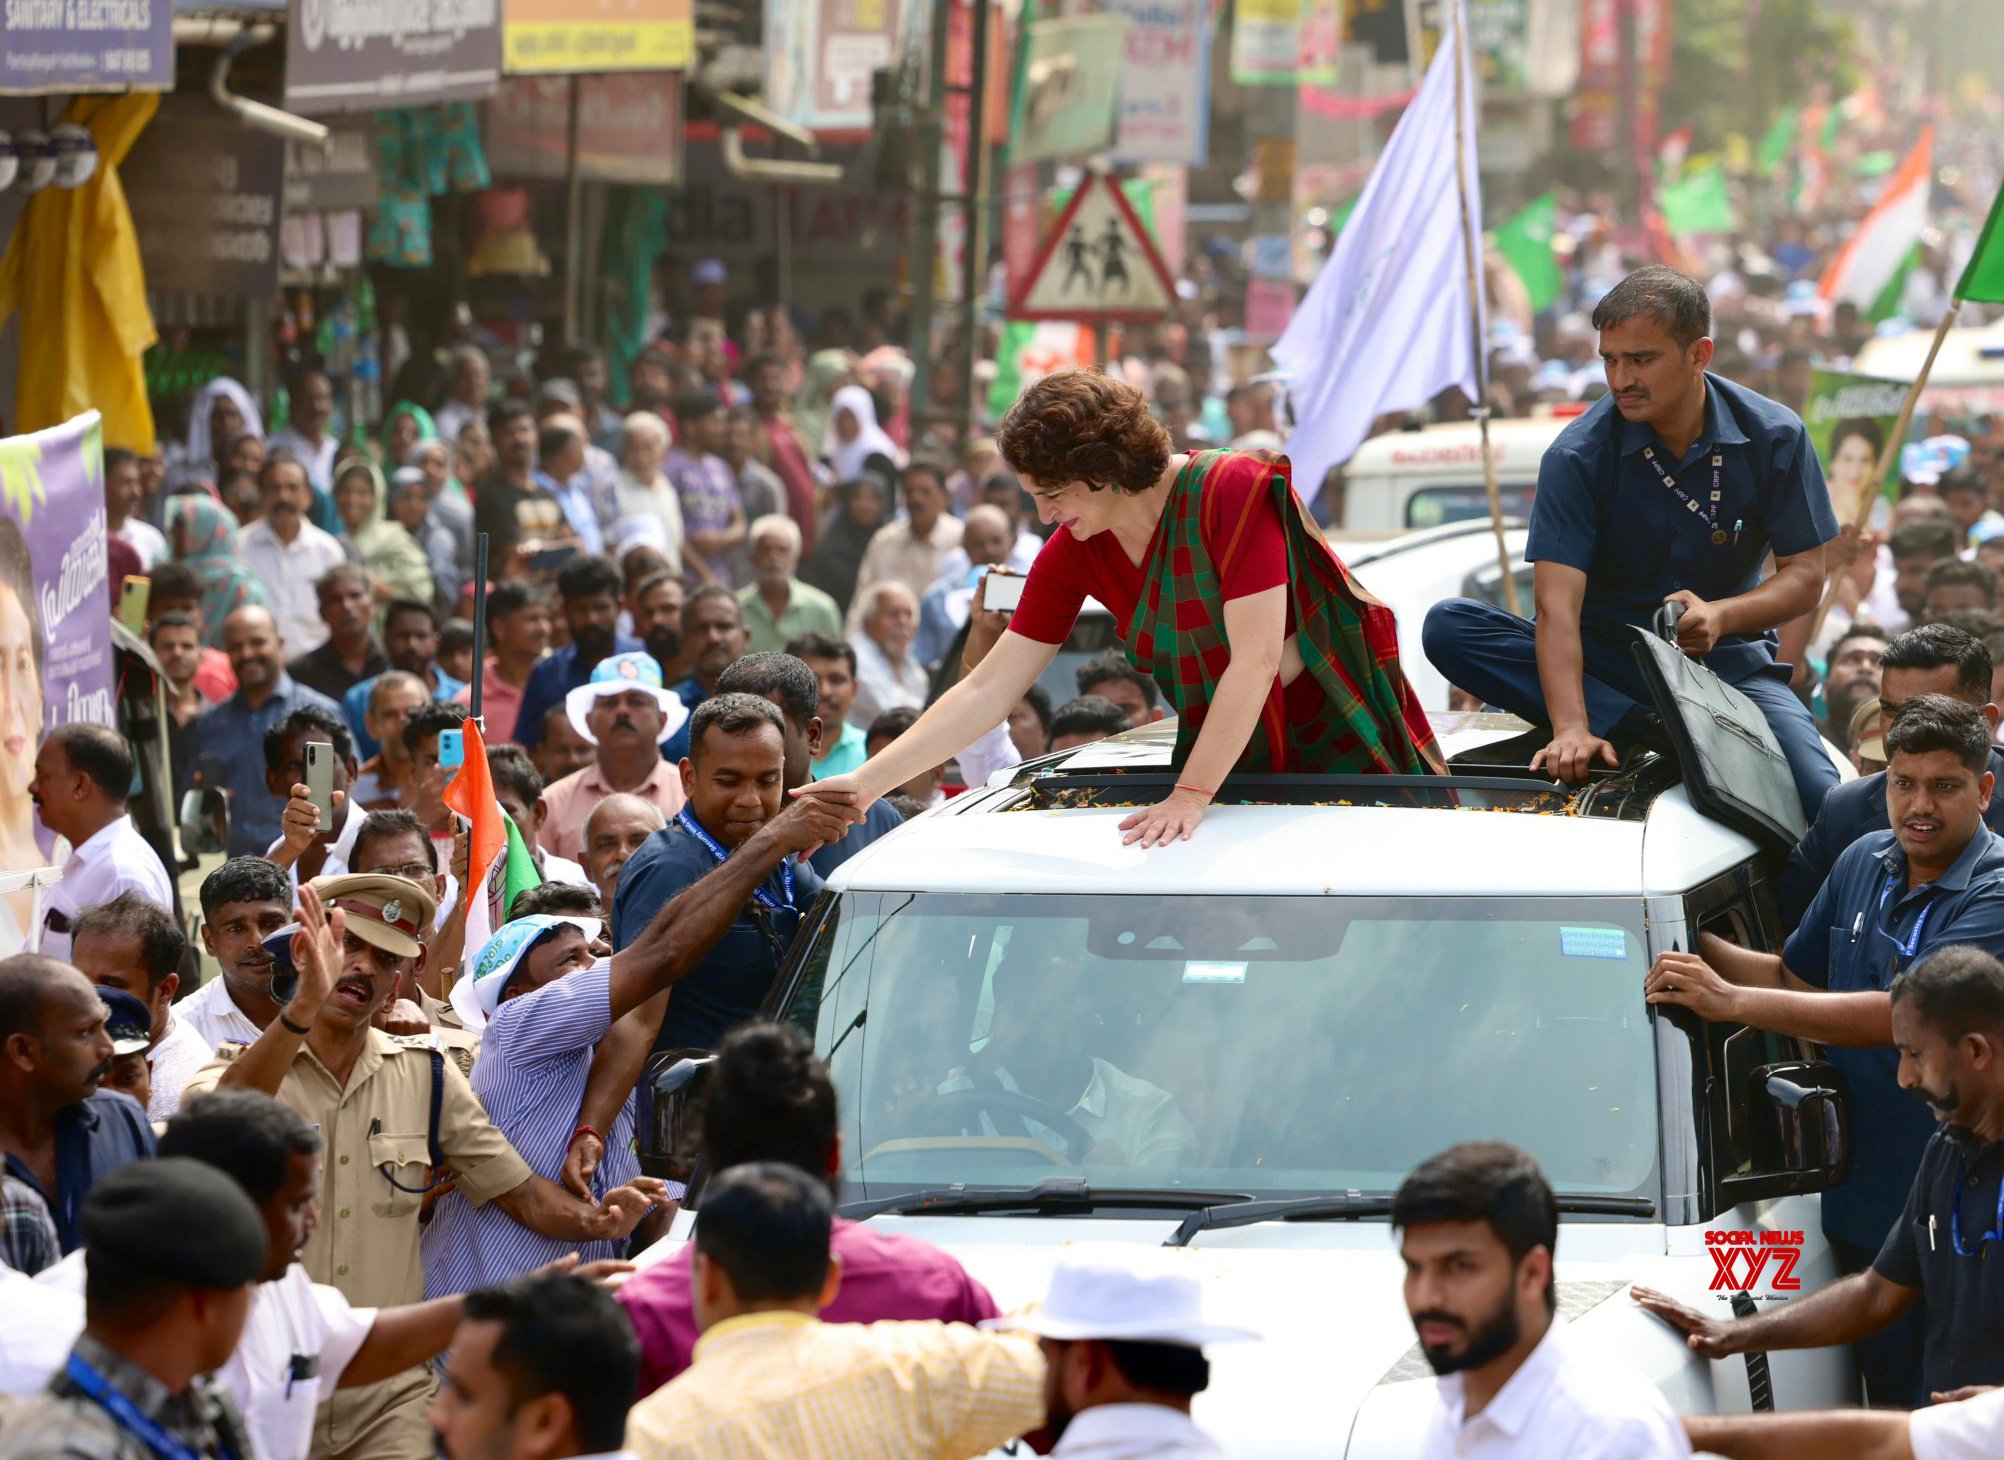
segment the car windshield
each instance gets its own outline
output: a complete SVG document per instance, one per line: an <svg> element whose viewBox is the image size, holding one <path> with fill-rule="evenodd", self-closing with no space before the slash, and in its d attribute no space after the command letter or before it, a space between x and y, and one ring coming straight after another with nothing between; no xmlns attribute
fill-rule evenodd
<svg viewBox="0 0 2004 1460"><path fill-rule="evenodd" d="M1391 1191L1417 1162L1458 1139L1501 1138L1529 1149L1561 1192L1655 1197L1658 1135L1652 1032L1641 991L1646 962L1637 902L1610 899L1178 898L852 892L839 895L819 926L783 1014L812 1033L840 1089L848 1194L861 1199L950 1184L1013 1186L1054 1175L1082 1177L1095 1188L1188 1186L1263 1195Z"/></svg>

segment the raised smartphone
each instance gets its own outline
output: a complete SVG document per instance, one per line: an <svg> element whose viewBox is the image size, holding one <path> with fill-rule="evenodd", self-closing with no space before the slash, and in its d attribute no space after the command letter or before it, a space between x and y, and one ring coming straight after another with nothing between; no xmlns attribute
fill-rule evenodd
<svg viewBox="0 0 2004 1460"><path fill-rule="evenodd" d="M117 615L120 624L137 637L145 637L150 597L150 577L129 574L123 579Z"/></svg>
<svg viewBox="0 0 2004 1460"><path fill-rule="evenodd" d="M464 730L442 730L438 737L439 766L443 769L457 770L465 764Z"/></svg>
<svg viewBox="0 0 2004 1460"><path fill-rule="evenodd" d="M1013 612L1019 605L1027 579L1024 575L998 573L992 571L985 576L986 587L983 596L983 607L990 611Z"/></svg>
<svg viewBox="0 0 2004 1460"><path fill-rule="evenodd" d="M304 744L305 772L304 783L308 786L309 798L318 810L320 831L323 835L330 834L335 826L335 808L333 798L334 747L330 742L309 741Z"/></svg>

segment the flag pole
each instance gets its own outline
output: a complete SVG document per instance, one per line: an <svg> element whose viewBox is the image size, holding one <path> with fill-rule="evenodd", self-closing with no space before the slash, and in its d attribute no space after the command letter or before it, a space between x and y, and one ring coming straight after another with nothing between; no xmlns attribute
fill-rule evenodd
<svg viewBox="0 0 2004 1460"><path fill-rule="evenodd" d="M1511 565L1503 519L1498 474L1490 435L1485 344L1482 331L1480 248L1467 180L1472 163L1467 123L1468 56L1466 46L1466 18L1463 0L1453 0L1456 163L1470 313L1470 328L1479 397L1472 412L1478 424L1483 479L1496 546L1504 605L1513 616L1523 616L1516 581Z"/></svg>
<svg viewBox="0 0 2004 1460"><path fill-rule="evenodd" d="M1908 390L1892 431L1888 435L1874 474L1861 491L1853 510L1852 525L1861 533L1868 524L1872 507L1888 474L1896 464L1920 398L1926 386L1939 351L1958 316L1963 300L1955 297L1941 319L1916 378ZM1825 588L1814 615L1804 648L1815 642L1834 603L1841 572L1833 568L1828 572Z"/></svg>
<svg viewBox="0 0 2004 1460"><path fill-rule="evenodd" d="M488 578L489 535L484 532L477 534L473 587L473 674L470 689L470 716L484 728L482 709L485 640L486 634L485 618Z"/></svg>

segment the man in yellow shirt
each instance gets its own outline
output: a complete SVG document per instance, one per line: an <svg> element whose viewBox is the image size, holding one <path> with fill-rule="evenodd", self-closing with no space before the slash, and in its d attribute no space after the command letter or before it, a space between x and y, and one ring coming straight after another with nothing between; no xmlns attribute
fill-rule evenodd
<svg viewBox="0 0 2004 1460"><path fill-rule="evenodd" d="M754 1162L720 1173L705 1191L695 1239L693 1305L701 1337L690 1368L635 1407L628 1421L626 1448L640 1460L951 1460L980 1455L1044 1423L1044 1361L1037 1346L1020 1337L936 1322L822 1323L815 1315L835 1298L841 1265L830 1258L832 1203L826 1186L793 1166Z"/></svg>

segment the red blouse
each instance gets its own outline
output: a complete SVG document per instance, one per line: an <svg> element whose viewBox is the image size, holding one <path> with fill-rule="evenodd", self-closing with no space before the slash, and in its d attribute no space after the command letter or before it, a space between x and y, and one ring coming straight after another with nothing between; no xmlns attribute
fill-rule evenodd
<svg viewBox="0 0 2004 1460"><path fill-rule="evenodd" d="M1063 527L1042 547L1008 627L1015 633L1044 644L1063 644L1088 596L1096 599L1111 612L1123 641L1143 588L1143 569L1132 562L1114 534L1104 530L1082 541ZM1226 538L1246 520L1245 536L1222 575L1223 596L1227 601L1259 594L1289 581L1285 532L1263 471L1214 471L1204 487L1202 538L1215 564L1225 558ZM1248 494L1260 495L1247 518ZM1293 632L1293 608L1289 604L1287 631Z"/></svg>

